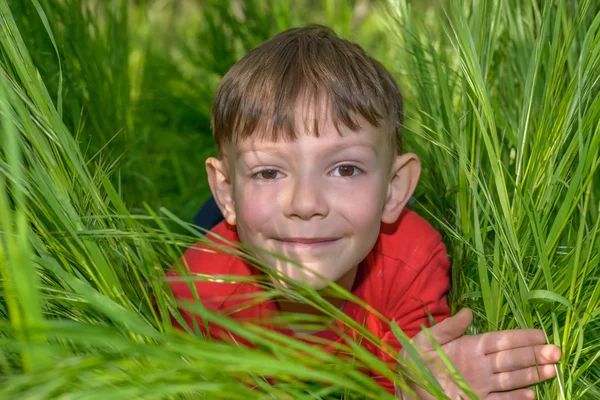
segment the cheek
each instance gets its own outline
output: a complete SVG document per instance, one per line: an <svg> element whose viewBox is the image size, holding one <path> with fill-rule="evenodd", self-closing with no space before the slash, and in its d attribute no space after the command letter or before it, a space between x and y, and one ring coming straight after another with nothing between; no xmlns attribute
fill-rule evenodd
<svg viewBox="0 0 600 400"><path fill-rule="evenodd" d="M258 188L248 185L236 192L235 197L238 230L245 232L252 232L272 219L274 211L273 194L271 190L266 190L263 188Z"/></svg>
<svg viewBox="0 0 600 400"><path fill-rule="evenodd" d="M357 227L364 229L370 230L369 227L375 225L378 230L379 224L373 221L380 220L383 205L384 195L382 188L382 183L374 179L372 180L366 180L349 191L334 194L338 199L336 207L341 213Z"/></svg>

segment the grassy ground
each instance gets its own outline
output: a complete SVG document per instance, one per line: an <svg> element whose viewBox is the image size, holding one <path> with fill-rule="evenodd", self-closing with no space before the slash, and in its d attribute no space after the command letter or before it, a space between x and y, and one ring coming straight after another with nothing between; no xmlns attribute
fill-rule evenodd
<svg viewBox="0 0 600 400"><path fill-rule="evenodd" d="M600 222L600 82L600 7L592 1L539 2L522 0L442 2L440 7L389 0L386 7L366 1L110 1L61 0L24 2L0 0L0 232L0 344L0 394L2 398L99 398L170 397L247 398L290 395L294 398L335 397L330 391L352 398L386 398L375 386L356 371L361 363L382 369L365 354L357 354L357 365L347 365L318 352L312 358L301 357L303 346L265 332L232 325L263 345L258 351L247 351L172 331L166 314L175 304L163 289L163 271L194 238L186 226L208 194L203 162L214 151L208 123L211 97L222 75L243 53L280 30L310 22L326 23L363 46L395 73L406 96L407 145L422 157L424 170L417 197L417 210L443 231L453 260L452 308L471 306L477 315L472 332L539 326L564 352L557 379L538 387L538 398L600 398L600 260L598 255ZM265 385L264 375L279 377L281 385ZM240 381L242 377L258 387L252 391ZM152 307L152 292L157 297L159 312ZM324 368L317 380L310 368ZM308 298L320 301L314 292L303 291ZM207 318L219 319L196 307Z"/></svg>

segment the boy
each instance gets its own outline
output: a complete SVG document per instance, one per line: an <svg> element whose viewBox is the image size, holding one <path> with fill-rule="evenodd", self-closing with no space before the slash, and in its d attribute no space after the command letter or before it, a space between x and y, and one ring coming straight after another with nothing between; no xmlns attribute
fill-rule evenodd
<svg viewBox="0 0 600 400"><path fill-rule="evenodd" d="M391 74L358 46L340 38L327 27L311 26L288 30L259 45L230 69L218 88L212 108L212 126L220 158L206 160L210 189L225 220L212 231L229 241L237 241L283 255L303 265L303 269L262 252L254 254L286 277L323 290L327 280L336 282L398 325L425 350L432 350L419 326L428 325L428 311L439 324L430 329L466 380L482 398L530 398L533 392L521 388L555 376L553 365L561 354L556 346L545 346L543 331L525 330L461 337L473 318L468 310L451 317L446 295L449 288L449 264L441 237L427 222L405 207L418 182L421 166L413 153L402 153L402 97ZM183 256L192 273L219 275L256 275L258 270L235 258L190 248ZM256 286L199 282L195 285L206 308L222 312L240 304L240 296L261 292ZM261 320L284 310L318 314L310 305L277 298L242 309L232 318ZM366 325L374 334L400 352L400 345L389 328L356 304L327 298L351 318ZM459 398L457 388L435 369L440 382L450 397ZM176 298L194 299L186 284L172 284ZM314 332L314 336L340 341L333 331ZM370 349L387 362L394 363L395 357ZM379 383L391 392L393 385L383 380Z"/></svg>

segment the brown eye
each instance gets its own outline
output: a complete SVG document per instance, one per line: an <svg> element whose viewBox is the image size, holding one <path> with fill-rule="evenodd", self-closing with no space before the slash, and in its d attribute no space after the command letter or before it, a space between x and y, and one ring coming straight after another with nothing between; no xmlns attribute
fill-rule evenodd
<svg viewBox="0 0 600 400"><path fill-rule="evenodd" d="M277 173L279 173L275 170L263 170L258 174L261 179L270 180L274 179L277 177Z"/></svg>
<svg viewBox="0 0 600 400"><path fill-rule="evenodd" d="M338 173L333 175L344 177L351 177L357 174L358 170L359 169L351 165L343 165L338 167L335 169L339 172Z"/></svg>

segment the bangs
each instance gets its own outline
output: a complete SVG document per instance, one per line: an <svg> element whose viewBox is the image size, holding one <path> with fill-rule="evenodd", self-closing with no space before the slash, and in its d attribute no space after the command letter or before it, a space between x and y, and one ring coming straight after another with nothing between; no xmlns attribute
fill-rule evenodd
<svg viewBox="0 0 600 400"><path fill-rule="evenodd" d="M226 144L253 137L257 139L271 141L293 141L300 135L311 134L318 137L320 133L320 124L330 119L336 129L340 132L340 124L353 131L360 129L359 116L375 127L387 126L393 147L401 152L402 98L394 80L381 64L370 57L357 45L339 38L327 27L314 26L287 31L262 44L233 66L223 80L216 94L212 112L213 133L220 153ZM297 124L300 116L303 123Z"/></svg>

